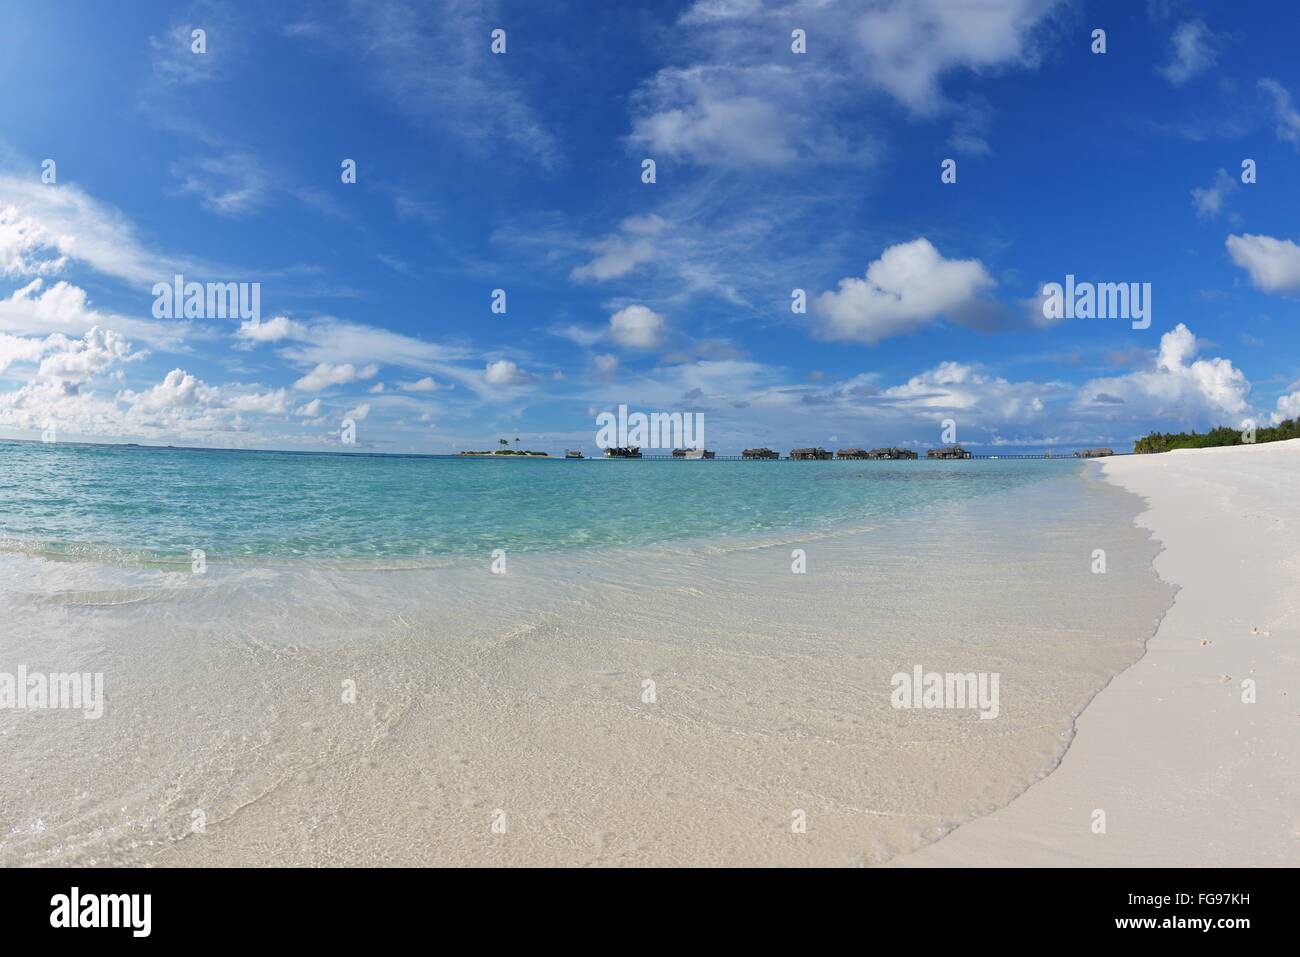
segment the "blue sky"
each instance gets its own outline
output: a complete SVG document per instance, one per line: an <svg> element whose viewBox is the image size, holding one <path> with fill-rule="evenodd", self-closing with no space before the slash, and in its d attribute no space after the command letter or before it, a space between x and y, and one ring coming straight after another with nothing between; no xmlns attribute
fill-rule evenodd
<svg viewBox="0 0 1300 957"><path fill-rule="evenodd" d="M339 448L341 420L354 419L360 450L432 452L493 446L500 435L537 449L594 448L595 414L625 403L636 411L703 412L709 448L937 444L945 418L968 447L1127 446L1141 433L1300 415L1300 246L1300 82L1293 49L1299 15L1290 4L1087 3L1058 0L775 2L728 0L653 4L425 2L101 5L53 0L5 5L0 23L0 367L0 436L33 437L54 426L60 438L246 447ZM1080 281L1151 283L1151 327L1116 318L1044 319L1039 290L1072 274ZM154 318L154 285L179 273L189 281L260 283L261 321ZM940 182L943 160L956 160L956 183ZM1242 160L1255 160L1258 182L1242 183ZM807 53L791 52L793 29L805 30ZM491 311L493 289L506 291L506 314ZM506 53L490 51L495 28L506 30ZM791 311L793 289L806 291L807 312ZM356 160L356 183L342 183L343 160ZM645 158L656 161L656 183L641 182ZM1095 29L1105 29L1106 53L1091 52ZM193 30L205 31L206 52L193 52Z"/></svg>

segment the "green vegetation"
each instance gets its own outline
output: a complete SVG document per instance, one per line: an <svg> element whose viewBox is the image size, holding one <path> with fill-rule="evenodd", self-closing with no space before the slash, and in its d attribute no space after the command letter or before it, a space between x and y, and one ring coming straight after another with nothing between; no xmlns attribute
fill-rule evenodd
<svg viewBox="0 0 1300 957"><path fill-rule="evenodd" d="M498 443L501 448L495 451L465 451L458 453L463 456L507 456L530 457L548 457L548 453L539 451L517 449L520 440L517 436L514 440L516 448L511 448L509 439L502 437L498 439Z"/></svg>
<svg viewBox="0 0 1300 957"><path fill-rule="evenodd" d="M1241 430L1221 426L1206 433L1152 433L1135 442L1134 451L1138 453L1160 452L1181 449L1240 445L1244 444ZM1261 443L1300 438L1300 418L1282 421L1278 426L1256 428L1255 443Z"/></svg>
<svg viewBox="0 0 1300 957"><path fill-rule="evenodd" d="M491 451L463 451L458 454L465 456L500 456L537 457L548 457L548 453L540 451L526 450L519 450L507 448L501 450Z"/></svg>

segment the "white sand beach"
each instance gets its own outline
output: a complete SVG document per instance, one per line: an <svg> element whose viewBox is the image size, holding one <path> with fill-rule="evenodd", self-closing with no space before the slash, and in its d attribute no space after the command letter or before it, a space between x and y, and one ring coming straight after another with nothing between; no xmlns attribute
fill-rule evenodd
<svg viewBox="0 0 1300 957"><path fill-rule="evenodd" d="M1252 446L1183 451L1105 461L1107 479L1148 499L1150 508L1137 520L1165 546L1154 565L1162 578L1181 587L1142 659L1114 679L1079 717L1076 736L1059 768L1003 809L962 826L941 841L891 862L895 866L1273 866L1300 865L1300 494L1300 440ZM1243 681L1254 681L1256 702L1243 703ZM1093 833L1095 810L1105 811L1105 834Z"/></svg>
<svg viewBox="0 0 1300 957"><path fill-rule="evenodd" d="M121 865L873 865L922 847L962 824L1005 806L1059 764L1076 716L1108 681L1138 659L1173 594L1150 567L1158 547L1132 521L1142 501L1076 463L1060 463L1052 479L964 501L939 501L861 529L574 554L512 557L508 575L491 574L486 560L461 565L366 570L269 563L213 565L205 575L8 554L0 578L0 607L7 609L6 660L34 669L103 672L107 691L102 720L70 712L0 711L0 738L14 758L0 766L0 864ZM973 710L898 710L891 706L891 676L917 668L999 674L1002 682L996 721ZM888 466L844 473L867 487L906 474ZM1112 574L1092 575L1088 556L1099 541L1107 548ZM807 573L791 573L794 548L806 552Z"/></svg>
<svg viewBox="0 0 1300 957"><path fill-rule="evenodd" d="M508 576L491 574L486 563L367 569L262 562L213 566L206 575L9 553L0 574L6 660L36 669L103 672L107 692L102 720L70 712L0 710L0 736L13 758L0 767L0 865L585 865L1243 865L1300 863L1299 536L1300 442L1065 464L1051 481L905 513L857 530L513 558ZM891 676L917 669L1001 676L997 720L970 710L900 710L891 704ZM791 574L792 549L807 552L807 574ZM1090 570L1094 549L1106 549L1106 574ZM901 473L861 469L864 484ZM1245 679L1255 682L1256 702L1242 702ZM1105 834L1093 833L1094 811L1105 811Z"/></svg>

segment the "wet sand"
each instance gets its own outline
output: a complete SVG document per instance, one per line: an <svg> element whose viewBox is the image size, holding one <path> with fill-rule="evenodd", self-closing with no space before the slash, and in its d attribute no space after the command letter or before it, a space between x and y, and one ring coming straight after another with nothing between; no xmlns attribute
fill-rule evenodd
<svg viewBox="0 0 1300 957"><path fill-rule="evenodd" d="M899 866L1297 866L1300 856L1300 440L1252 446L1185 451L1109 460L1102 467L1110 482L1145 497L1150 504L1137 521L1165 546L1154 564L1161 577L1181 589L1143 658L1113 681L1081 715L1076 738L1059 769L1007 807L962 827L939 843L894 861ZM1105 813L1104 834L1093 826L1098 810Z"/></svg>
<svg viewBox="0 0 1300 957"><path fill-rule="evenodd" d="M0 863L7 865L858 865L886 863L1010 802L1058 765L1076 717L1105 683L1137 659L1172 595L1150 568L1157 547L1133 521L1140 499L1066 463L1060 476L1036 485L907 513L852 532L511 558L505 576L490 572L490 559L435 568L368 570L292 565L209 567L207 575L3 556L4 666L104 672L107 696L104 718L90 722L73 713L0 711L6 758L0 790ZM891 706L891 675L926 670L1000 674L999 716L985 721L975 710L901 710ZM1106 547L1110 573L1091 573L1091 552ZM806 552L807 573L791 573L793 549Z"/></svg>

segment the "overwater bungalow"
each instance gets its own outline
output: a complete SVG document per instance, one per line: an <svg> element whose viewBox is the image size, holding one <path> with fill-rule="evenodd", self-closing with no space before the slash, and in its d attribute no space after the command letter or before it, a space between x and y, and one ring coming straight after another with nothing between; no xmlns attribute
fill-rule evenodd
<svg viewBox="0 0 1300 957"><path fill-rule="evenodd" d="M829 460L833 458L832 453L820 447L814 448L800 448L792 450L789 457L793 460Z"/></svg>
<svg viewBox="0 0 1300 957"><path fill-rule="evenodd" d="M694 459L715 459L717 453L713 450L685 449L674 449L671 455L675 458Z"/></svg>
<svg viewBox="0 0 1300 957"><path fill-rule="evenodd" d="M584 456L580 450L566 450L565 455L565 459L584 459Z"/></svg>
<svg viewBox="0 0 1300 957"><path fill-rule="evenodd" d="M900 460L918 459L918 453L912 450L899 447L881 448L874 449L868 452L865 457L869 459Z"/></svg>
<svg viewBox="0 0 1300 957"><path fill-rule="evenodd" d="M603 454L605 458L610 459L620 458L625 459L642 459L642 454L639 447L612 447L605 449Z"/></svg>
<svg viewBox="0 0 1300 957"><path fill-rule="evenodd" d="M1080 450L1073 452L1074 457L1090 458L1111 456L1115 454L1111 448L1103 447Z"/></svg>
<svg viewBox="0 0 1300 957"><path fill-rule="evenodd" d="M958 446L954 445L935 449L928 450L926 454L927 459L971 459L971 453Z"/></svg>
<svg viewBox="0 0 1300 957"><path fill-rule="evenodd" d="M778 452L769 448L763 447L759 448L754 448L744 449L742 453L742 459L753 459L776 460L780 457Z"/></svg>
<svg viewBox="0 0 1300 957"><path fill-rule="evenodd" d="M851 459L856 460L870 458L869 454L863 448L856 448L841 449L836 452L836 459Z"/></svg>

